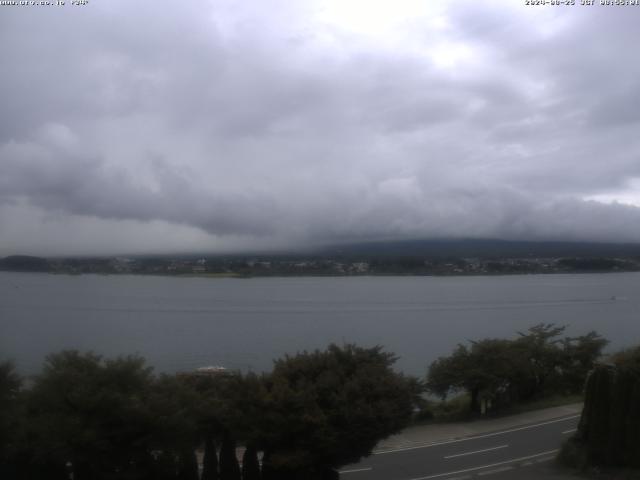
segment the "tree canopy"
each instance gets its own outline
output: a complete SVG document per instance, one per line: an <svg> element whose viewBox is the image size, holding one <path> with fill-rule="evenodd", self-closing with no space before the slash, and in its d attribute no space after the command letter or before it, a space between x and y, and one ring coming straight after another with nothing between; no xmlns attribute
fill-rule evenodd
<svg viewBox="0 0 640 480"><path fill-rule="evenodd" d="M582 336L559 338L566 328L550 324L538 324L519 334L516 339L487 339L470 342L470 346L459 344L451 355L439 358L431 364L427 377L427 387L430 392L444 398L453 392L466 391L470 397L470 408L472 412L480 412L482 403L496 408L518 402L527 401L552 393L573 393L581 391L587 375L600 355L607 342L594 331Z"/></svg>
<svg viewBox="0 0 640 480"><path fill-rule="evenodd" d="M149 410L152 379L151 371L140 357L125 357L112 360L105 360L95 354L67 351L47 357L43 371L36 379L26 398L29 420L29 436L38 447L32 450L33 462L38 465L49 466L71 463L78 479L96 477L98 472L116 474L140 469L146 463L150 437L155 419Z"/></svg>
<svg viewBox="0 0 640 480"><path fill-rule="evenodd" d="M243 471L246 478L260 478L258 452L264 452L263 462L269 466L261 473L267 479L269 469L278 478L313 478L368 454L378 441L404 427L409 421L418 383L391 370L395 357L378 347L368 349L349 345L331 345L327 350L288 356L276 361L272 373L260 375L226 372L221 375L155 375L142 358L135 356L107 359L92 353L65 351L48 356L41 372L28 388L21 388L22 382L10 363L0 364L0 473L3 479L67 479L72 472L76 480L138 479L195 480L198 476L195 450L204 447L206 479L240 480ZM246 446L244 470L240 470L236 448L238 444Z"/></svg>
<svg viewBox="0 0 640 480"><path fill-rule="evenodd" d="M108 359L92 353L65 351L48 356L41 372L25 387L10 363L0 363L0 477L12 479L67 479L72 472L76 480L138 479L195 480L198 475L195 451L204 448L203 478L237 480L241 478L314 479L335 478L335 469L368 455L380 440L399 431L409 423L423 389L422 382L392 370L396 357L379 346L371 348L331 344L327 349L288 355L275 361L272 372L260 375L229 372L218 375L156 375L141 357L131 356ZM558 390L577 391L606 343L597 333L561 338L564 328L541 323L512 339L485 339L458 346L450 356L439 358L430 366L427 385L430 391L443 397L455 391L468 391L474 412L489 401L498 406L531 399ZM637 353L627 352L615 361L636 365ZM246 447L244 468L239 469L237 445ZM263 453L261 469L257 453Z"/></svg>
<svg viewBox="0 0 640 480"><path fill-rule="evenodd" d="M18 428L17 422L19 418L19 405L18 400L22 383L21 379L16 373L12 362L2 362L0 365L0 477L4 478L7 472L5 467L8 463L13 450L17 447L15 444L17 440L16 432Z"/></svg>
<svg viewBox="0 0 640 480"><path fill-rule="evenodd" d="M276 361L272 374L267 379L266 409L264 435L261 440L270 461L277 468L301 469L319 466L335 467L356 461L369 454L378 441L402 429L410 421L416 390L416 383L393 371L391 367L397 358L378 347L366 349L351 345L340 346L330 345L326 351L305 352Z"/></svg>

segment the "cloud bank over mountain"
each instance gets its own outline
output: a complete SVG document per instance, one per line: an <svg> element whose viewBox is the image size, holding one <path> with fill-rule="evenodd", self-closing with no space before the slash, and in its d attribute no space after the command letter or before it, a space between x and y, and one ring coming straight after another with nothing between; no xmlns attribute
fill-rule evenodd
<svg viewBox="0 0 640 480"><path fill-rule="evenodd" d="M0 255L16 252L54 254L184 251L282 247L349 241L427 237L475 237L537 240L640 241L640 65L637 61L639 7L575 7L534 8L508 1L470 2L352 0L235 2L224 0L165 3L94 0L84 7L1 7L0 28L2 77L0 130Z"/></svg>

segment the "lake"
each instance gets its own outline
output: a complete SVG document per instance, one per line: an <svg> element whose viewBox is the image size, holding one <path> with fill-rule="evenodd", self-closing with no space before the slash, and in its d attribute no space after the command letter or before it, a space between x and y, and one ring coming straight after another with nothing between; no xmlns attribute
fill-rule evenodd
<svg viewBox="0 0 640 480"><path fill-rule="evenodd" d="M353 342L363 346L382 345L400 357L395 367L407 373L423 376L431 360L448 353L461 341L491 337L514 337L517 331L544 321L568 326L567 333L576 336L595 329L612 342L609 350L640 343L640 273L450 277L330 277L221 279L141 276L58 275L0 272L0 359L13 358L21 374L37 373L46 354L68 348L91 350L108 356L136 353L144 356L157 371L176 372L207 365L220 365L234 369L268 371L274 358L306 349L323 348L331 342Z"/></svg>

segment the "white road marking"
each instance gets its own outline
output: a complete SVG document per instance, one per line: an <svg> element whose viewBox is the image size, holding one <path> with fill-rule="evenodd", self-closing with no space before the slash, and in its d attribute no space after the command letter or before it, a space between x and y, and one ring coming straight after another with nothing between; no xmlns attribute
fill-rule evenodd
<svg viewBox="0 0 640 480"><path fill-rule="evenodd" d="M475 451L457 454L446 456L443 458L447 459L459 457L464 456L491 451L504 448L506 448L510 445L504 444L506 445L502 445Z"/></svg>
<svg viewBox="0 0 640 480"><path fill-rule="evenodd" d="M475 467L469 468L462 470L420 477L413 478L409 480L426 480L434 478L459 474L493 467L522 461L541 456L553 454L558 452L558 449L547 451L532 455L517 458L495 463L482 466Z"/></svg>
<svg viewBox="0 0 640 480"><path fill-rule="evenodd" d="M357 472L370 471L372 470L372 467L366 467L368 468L364 468L345 470L339 471L340 474L355 473Z"/></svg>
<svg viewBox="0 0 640 480"><path fill-rule="evenodd" d="M573 428L575 429L572 429L561 432L563 434L567 434L572 433L578 430L576 429L578 428Z"/></svg>
<svg viewBox="0 0 640 480"><path fill-rule="evenodd" d="M436 446L462 442L467 441L490 437L503 434L534 428L560 422L571 420L580 417L580 415L575 415L566 417L537 424L524 426L498 432L451 440L440 442L424 444L409 447L373 452L373 455L379 455L425 448L428 448Z"/></svg>
<svg viewBox="0 0 640 480"><path fill-rule="evenodd" d="M492 474L498 473L510 470L511 470L515 467L509 466L504 466L506 467L502 467L495 469L478 473L478 476L482 476Z"/></svg>

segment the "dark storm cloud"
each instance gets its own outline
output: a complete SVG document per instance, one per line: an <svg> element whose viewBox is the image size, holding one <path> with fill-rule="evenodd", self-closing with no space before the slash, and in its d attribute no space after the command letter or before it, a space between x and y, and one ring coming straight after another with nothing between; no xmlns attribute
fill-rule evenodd
<svg viewBox="0 0 640 480"><path fill-rule="evenodd" d="M136 179L124 169L109 166L106 162L97 158L76 157L67 152L56 155L48 151L36 151L38 147L11 145L3 153L3 165L0 189L6 202L18 196L26 196L32 204L43 208L63 211L73 214L120 220L158 220L195 225L214 232L262 235L273 233L268 218L270 199L251 192L220 192L215 187L202 191L192 188L195 183L186 173L169 166L160 158L145 159L151 168L147 185L137 184Z"/></svg>
<svg viewBox="0 0 640 480"><path fill-rule="evenodd" d="M357 15L339 17L347 2L272 2L253 3L218 1L179 3L96 1L84 8L3 8L0 24L1 44L16 46L0 50L3 79L0 130L0 233L6 249L41 223L42 238L52 231L52 219L80 232L99 223L122 226L109 233L121 251L147 230L154 249L170 248L156 225L175 225L185 244L214 248L255 245L421 236L474 236L535 239L640 240L640 136L636 135L640 117L640 67L634 55L640 9L596 7L534 10L508 2L434 2L426 14L419 2L394 26L372 16L379 1ZM52 251L64 251L65 245L49 246Z"/></svg>

